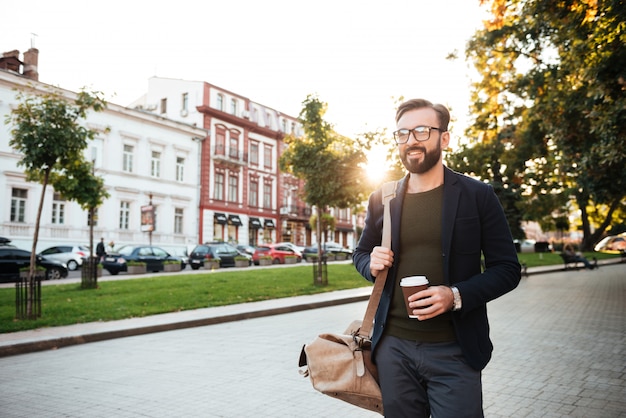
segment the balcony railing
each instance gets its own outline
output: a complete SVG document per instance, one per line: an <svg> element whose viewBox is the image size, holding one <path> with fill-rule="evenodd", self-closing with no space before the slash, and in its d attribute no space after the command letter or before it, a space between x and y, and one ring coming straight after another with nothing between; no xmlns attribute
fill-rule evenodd
<svg viewBox="0 0 626 418"><path fill-rule="evenodd" d="M304 206L299 206L290 205L286 206L282 206L280 209L280 215L287 215L295 217L310 217L312 212L311 213L311 208Z"/></svg>
<svg viewBox="0 0 626 418"><path fill-rule="evenodd" d="M239 164L246 164L248 159L248 154L244 152L237 149L231 149L219 146L215 146L217 147L213 147L212 154L213 158L217 160Z"/></svg>

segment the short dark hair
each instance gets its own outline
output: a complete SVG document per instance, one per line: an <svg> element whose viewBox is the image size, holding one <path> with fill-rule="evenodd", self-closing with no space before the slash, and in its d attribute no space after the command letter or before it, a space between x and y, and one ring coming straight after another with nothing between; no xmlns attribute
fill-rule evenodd
<svg viewBox="0 0 626 418"><path fill-rule="evenodd" d="M396 124L404 113L408 111L423 108L430 108L434 110L437 114L440 124L439 128L443 131L447 131L450 119L450 115L449 111L446 106L439 104L435 104L425 99L411 99L402 103L398 108L396 114Z"/></svg>

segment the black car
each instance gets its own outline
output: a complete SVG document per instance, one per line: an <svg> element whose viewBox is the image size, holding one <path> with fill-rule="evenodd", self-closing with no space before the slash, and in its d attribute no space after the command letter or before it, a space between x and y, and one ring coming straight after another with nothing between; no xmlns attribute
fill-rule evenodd
<svg viewBox="0 0 626 418"><path fill-rule="evenodd" d="M212 260L219 260L220 267L235 267L235 257L239 257L239 256L248 258L249 264L252 264L252 259L251 255L239 250L232 245L224 242L216 242L214 243L208 243L197 245L192 251L189 256L189 262L192 269L196 270L203 266L205 261Z"/></svg>
<svg viewBox="0 0 626 418"><path fill-rule="evenodd" d="M128 245L120 248L117 253L110 253L105 256L101 263L104 269L108 271L111 275L116 275L120 272L124 272L128 271L128 263L129 261L146 263L146 271L151 272L164 271L164 263L167 261L173 261L181 264L181 269L185 269L185 264L180 257L173 256L161 248L153 246L134 246Z"/></svg>
<svg viewBox="0 0 626 418"><path fill-rule="evenodd" d="M31 252L16 248L10 245L4 245L0 247L0 282L15 282L19 280L20 270L30 267L30 262ZM40 256L35 255L36 265L45 269L45 276L46 280L59 279L64 278L68 276L68 270L65 265L56 261L46 259Z"/></svg>

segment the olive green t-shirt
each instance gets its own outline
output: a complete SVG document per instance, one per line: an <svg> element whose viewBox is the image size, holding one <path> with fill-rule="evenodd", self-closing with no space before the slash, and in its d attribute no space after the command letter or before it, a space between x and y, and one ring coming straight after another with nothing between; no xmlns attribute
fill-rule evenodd
<svg viewBox="0 0 626 418"><path fill-rule="evenodd" d="M385 334L413 341L430 342L445 342L455 340L451 314L447 312L434 318L423 321L408 317L402 291L399 285L402 277L421 275L426 276L431 286L444 284L443 273L443 263L441 239L441 217L443 201L443 186L421 193L406 194L403 203L401 221L400 245L401 253L393 255L397 264L397 272L392 300L385 328Z"/></svg>

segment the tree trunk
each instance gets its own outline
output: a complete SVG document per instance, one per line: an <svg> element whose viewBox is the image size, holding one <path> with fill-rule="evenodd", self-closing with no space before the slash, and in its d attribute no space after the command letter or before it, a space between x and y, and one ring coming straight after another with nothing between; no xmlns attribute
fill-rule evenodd
<svg viewBox="0 0 626 418"><path fill-rule="evenodd" d="M33 315L33 309L35 281L36 261L36 249L40 225L40 220L42 212L46 188L49 178L50 170L46 169L44 172L44 179L42 183L42 191L37 214L30 259L30 265L28 277L28 282L26 300L26 319L36 319L36 315Z"/></svg>
<svg viewBox="0 0 626 418"><path fill-rule="evenodd" d="M321 209L318 205L317 210L317 215L316 230L318 245L318 254L317 261L318 265L317 272L317 276L314 281L314 285L322 286L327 285L327 277L325 281L322 269L323 262L322 255L322 243L321 226L322 220L321 222L322 214Z"/></svg>

